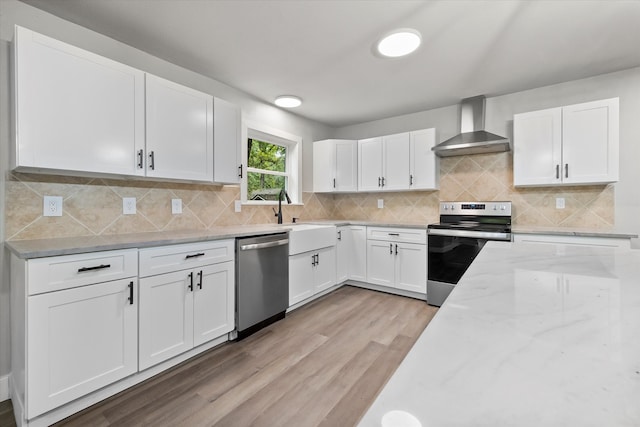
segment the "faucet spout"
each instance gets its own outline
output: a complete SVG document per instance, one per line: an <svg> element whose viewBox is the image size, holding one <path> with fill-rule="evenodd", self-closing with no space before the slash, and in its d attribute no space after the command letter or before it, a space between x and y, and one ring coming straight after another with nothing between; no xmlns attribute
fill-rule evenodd
<svg viewBox="0 0 640 427"><path fill-rule="evenodd" d="M282 206L283 196L286 197L287 204L291 204L291 200L284 188L280 191L280 192L278 196L278 210L275 214L275 215L277 217L277 221L278 225L283 223L282 210Z"/></svg>

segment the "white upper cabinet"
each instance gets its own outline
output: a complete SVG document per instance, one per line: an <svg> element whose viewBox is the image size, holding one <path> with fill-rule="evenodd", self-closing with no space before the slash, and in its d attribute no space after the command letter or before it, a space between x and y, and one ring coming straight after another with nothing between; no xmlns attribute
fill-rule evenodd
<svg viewBox="0 0 640 427"><path fill-rule="evenodd" d="M144 72L20 27L16 27L15 38L15 74L16 144L12 154L12 167L24 170L50 170L132 175L144 175L144 169L138 167L137 153L144 148Z"/></svg>
<svg viewBox="0 0 640 427"><path fill-rule="evenodd" d="M383 163L382 186L382 190L405 190L409 189L410 175L409 169L410 159L410 133L401 133L383 137Z"/></svg>
<svg viewBox="0 0 640 427"><path fill-rule="evenodd" d="M313 174L314 192L353 192L357 191L357 152L358 148L357 141L353 140L340 140L333 139L329 140L317 141L313 143Z"/></svg>
<svg viewBox="0 0 640 427"><path fill-rule="evenodd" d="M242 165L241 152L241 109L237 106L224 100L215 97L213 110L214 118L214 164L213 168L214 174L214 181L218 183L236 184L240 182L246 165Z"/></svg>
<svg viewBox="0 0 640 427"><path fill-rule="evenodd" d="M213 97L209 95L161 78L147 74L146 79L146 140L147 162L146 175L151 177L212 182L213 178Z"/></svg>
<svg viewBox="0 0 640 427"><path fill-rule="evenodd" d="M431 149L435 143L435 129L426 129L367 139L358 141L358 191L393 191L437 189L439 180L438 160Z"/></svg>
<svg viewBox="0 0 640 427"><path fill-rule="evenodd" d="M421 130L410 132L410 163L409 188L419 190L439 189L439 164L436 156L432 149L436 142L435 128Z"/></svg>
<svg viewBox="0 0 640 427"><path fill-rule="evenodd" d="M604 100L514 115L514 185L519 186L553 185L598 184L616 182L619 178L619 103L618 98Z"/></svg>

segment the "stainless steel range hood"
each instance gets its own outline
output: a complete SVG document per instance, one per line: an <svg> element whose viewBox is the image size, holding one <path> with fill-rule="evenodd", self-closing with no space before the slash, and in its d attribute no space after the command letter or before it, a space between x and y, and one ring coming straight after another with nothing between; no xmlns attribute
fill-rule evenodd
<svg viewBox="0 0 640 427"><path fill-rule="evenodd" d="M486 100L485 96L477 96L475 97L463 99L460 106L460 134L441 143L432 148L436 155L443 157L510 151L509 139L484 131L485 111L485 106Z"/></svg>

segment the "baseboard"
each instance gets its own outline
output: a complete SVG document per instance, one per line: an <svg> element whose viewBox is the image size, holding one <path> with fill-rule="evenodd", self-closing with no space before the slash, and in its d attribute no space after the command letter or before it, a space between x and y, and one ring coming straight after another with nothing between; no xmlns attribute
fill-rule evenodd
<svg viewBox="0 0 640 427"><path fill-rule="evenodd" d="M9 375L3 375L5 376L0 376L0 402L7 400L10 398L9 393Z"/></svg>

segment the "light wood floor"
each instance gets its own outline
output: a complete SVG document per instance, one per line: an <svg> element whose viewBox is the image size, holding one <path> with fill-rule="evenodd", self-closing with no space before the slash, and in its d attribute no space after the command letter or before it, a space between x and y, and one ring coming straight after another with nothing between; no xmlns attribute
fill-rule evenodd
<svg viewBox="0 0 640 427"><path fill-rule="evenodd" d="M134 426L138 425L205 426L353 426L358 422L437 310L422 301L346 286L289 314L285 319L241 341L223 345L67 419L57 425L63 426Z"/></svg>

